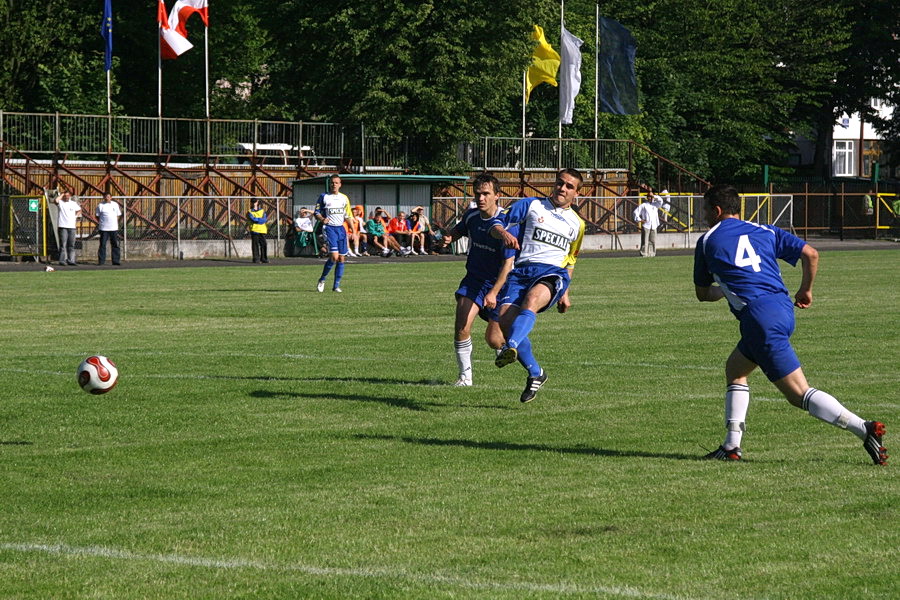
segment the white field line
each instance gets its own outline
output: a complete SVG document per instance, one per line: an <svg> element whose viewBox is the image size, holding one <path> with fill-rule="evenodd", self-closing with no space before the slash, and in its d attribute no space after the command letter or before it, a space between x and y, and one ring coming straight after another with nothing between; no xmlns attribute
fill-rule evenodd
<svg viewBox="0 0 900 600"><path fill-rule="evenodd" d="M119 560L153 562L222 570L249 570L295 572L321 577L354 577L410 580L420 583L453 586L473 589L520 590L528 592L544 592L556 594L601 594L625 598L668 600L700 600L671 594L650 592L627 586L593 586L564 582L547 583L535 582L513 582L483 581L450 575L419 573L381 568L343 568L319 567L308 565L270 563L256 560L198 557L175 554L148 554L97 546L78 547L60 544L14 543L0 543L0 550L63 556L75 556Z"/></svg>

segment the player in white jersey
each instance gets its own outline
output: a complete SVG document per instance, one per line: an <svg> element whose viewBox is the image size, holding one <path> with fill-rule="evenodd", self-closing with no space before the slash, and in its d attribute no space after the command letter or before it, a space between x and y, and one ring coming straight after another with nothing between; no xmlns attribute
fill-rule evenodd
<svg viewBox="0 0 900 600"><path fill-rule="evenodd" d="M344 270L345 258L349 250L346 231L343 225L344 221L353 219L349 198L339 191L342 184L340 176L335 174L330 177L330 193L320 195L317 201L315 211L315 218L322 223L329 250L329 257L324 266L322 274L317 284L317 291L323 293L327 277L333 266L335 268L333 292L342 292L340 285Z"/></svg>
<svg viewBox="0 0 900 600"><path fill-rule="evenodd" d="M721 446L704 458L736 461L742 459L741 443L750 397L748 377L758 366L791 404L832 425L849 430L863 441L865 449L876 465L885 465L888 457L882 442L885 428L881 422L864 420L848 410L830 394L809 386L789 339L794 329L794 306L804 309L812 304L812 287L818 264L818 252L795 235L773 226L756 224L740 220L740 198L734 187L718 184L704 194L704 215L711 228L698 241L695 253L694 280L698 300L711 302L726 298L731 311L740 322L741 339L727 360L725 368L726 379L725 412L726 437ZM799 259L802 265L802 280L792 305L776 259L795 265Z"/></svg>
<svg viewBox="0 0 900 600"><path fill-rule="evenodd" d="M555 305L560 313L566 312L571 305L568 291L572 271L583 240L585 223L572 207L583 181L581 174L575 169L564 169L558 173L553 192L549 198L524 198L511 205L505 216L506 225L519 225L519 236L514 236L502 226L494 226L490 235L503 240L507 247L520 249L514 267L498 303L500 307L500 326L507 340L495 362L496 366L501 367L518 360L528 372L527 383L519 401L524 403L531 401L548 378L532 353L529 335L535 324L537 314Z"/></svg>

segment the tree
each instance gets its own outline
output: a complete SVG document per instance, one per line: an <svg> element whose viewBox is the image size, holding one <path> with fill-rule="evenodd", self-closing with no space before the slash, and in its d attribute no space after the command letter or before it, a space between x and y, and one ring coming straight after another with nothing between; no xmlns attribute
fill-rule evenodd
<svg viewBox="0 0 900 600"><path fill-rule="evenodd" d="M40 3L6 0L0 7L0 20L4 29L0 33L0 53L2 64L0 71L0 108L12 111L45 111L105 113L106 105L105 77L102 70L101 38L99 34L102 4L93 15L84 12L81 4L75 0L46 0ZM87 40L93 35L93 54Z"/></svg>
<svg viewBox="0 0 900 600"><path fill-rule="evenodd" d="M411 136L419 140L424 154L422 170L450 170L456 142L501 129L509 122L511 100L518 98L522 73L530 58L532 17L527 6L510 0L459 2L409 2L390 0L384 3L329 3L296 0L281 3L276 22L290 25L290 35L283 29L276 37L291 40L272 66L272 83L276 88L304 90L291 105L309 118L348 123L364 123L368 133L393 138Z"/></svg>

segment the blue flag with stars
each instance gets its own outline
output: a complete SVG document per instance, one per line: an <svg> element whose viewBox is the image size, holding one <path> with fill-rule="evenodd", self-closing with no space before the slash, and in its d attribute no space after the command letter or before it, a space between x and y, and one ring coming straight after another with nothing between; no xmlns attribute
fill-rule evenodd
<svg viewBox="0 0 900 600"><path fill-rule="evenodd" d="M105 41L105 59L104 66L106 71L110 71L112 67L112 30L113 26L111 0L105 0L103 18L101 29L101 35Z"/></svg>

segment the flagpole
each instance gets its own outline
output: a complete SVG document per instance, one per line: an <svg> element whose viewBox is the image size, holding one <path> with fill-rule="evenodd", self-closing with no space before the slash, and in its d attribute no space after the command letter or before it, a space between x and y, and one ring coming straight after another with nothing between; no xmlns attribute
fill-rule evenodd
<svg viewBox="0 0 900 600"><path fill-rule="evenodd" d="M523 144L526 133L526 105L527 101L526 97L527 75L527 69L523 71L522 82L522 127L521 129L523 141Z"/></svg>
<svg viewBox="0 0 900 600"><path fill-rule="evenodd" d="M163 143L162 136L162 71L161 48L162 25L160 22L158 29L159 29L157 39L158 79L158 149L160 156L162 153L162 147Z"/></svg>
<svg viewBox="0 0 900 600"><path fill-rule="evenodd" d="M595 6L595 86L594 117L594 139L598 139L598 111L599 89L599 46L600 42L599 37L599 2Z"/></svg>
<svg viewBox="0 0 900 600"><path fill-rule="evenodd" d="M563 35L563 31L565 27L564 22L564 0L560 0L560 50L562 53ZM558 119L558 136L561 140L562 136L562 116L563 115L559 114ZM562 95L560 93L558 98L562 99ZM564 76L561 72L560 76Z"/></svg>
<svg viewBox="0 0 900 600"><path fill-rule="evenodd" d="M111 70L107 70L106 73L107 97L107 114L111 116Z"/></svg>
<svg viewBox="0 0 900 600"><path fill-rule="evenodd" d="M208 25L205 29L205 82L206 104L206 118L210 119L210 106L209 83L209 60L208 37Z"/></svg>

